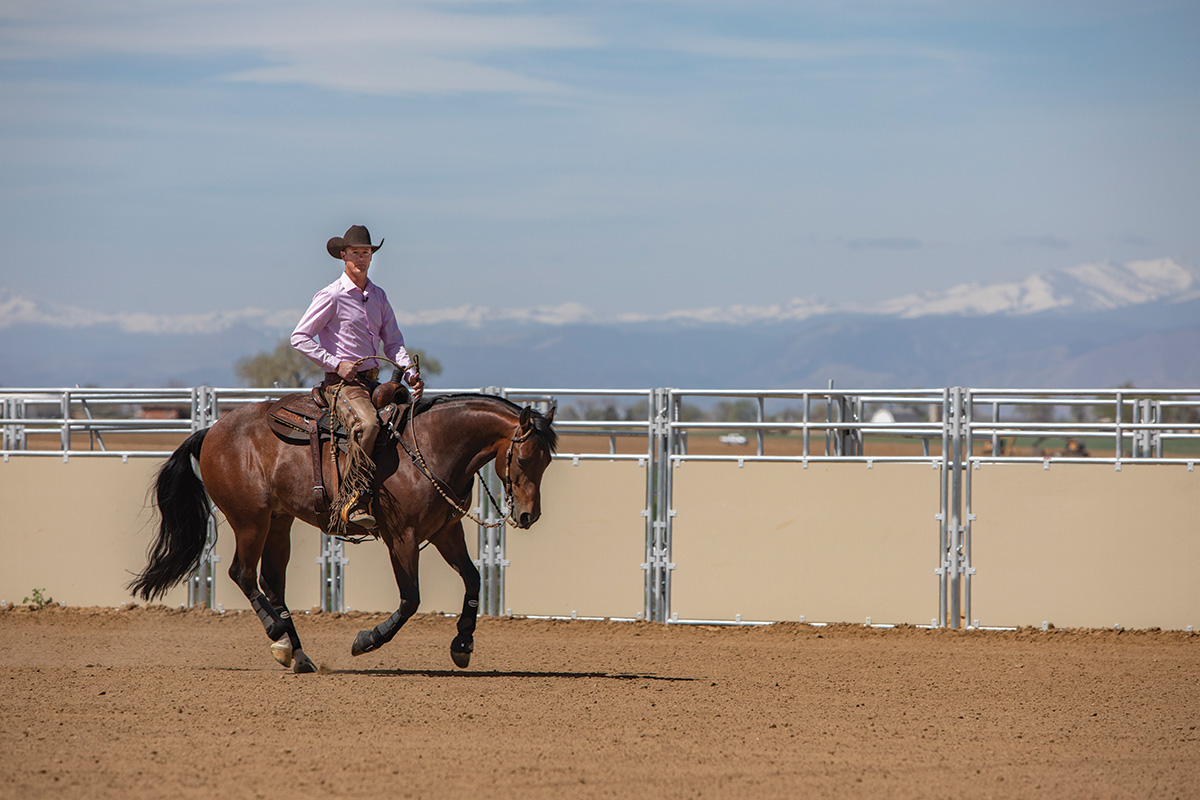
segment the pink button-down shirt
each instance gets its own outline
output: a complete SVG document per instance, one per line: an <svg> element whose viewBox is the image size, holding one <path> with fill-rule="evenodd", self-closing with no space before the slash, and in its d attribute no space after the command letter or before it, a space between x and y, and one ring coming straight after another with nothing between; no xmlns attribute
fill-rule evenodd
<svg viewBox="0 0 1200 800"><path fill-rule="evenodd" d="M336 372L339 363L377 355L382 342L384 355L406 370L413 364L407 351L392 308L384 291L368 279L365 291L359 289L344 272L337 280L317 292L312 302L292 333L290 341L295 348L327 372ZM360 372L378 365L377 359L370 358L358 366Z"/></svg>

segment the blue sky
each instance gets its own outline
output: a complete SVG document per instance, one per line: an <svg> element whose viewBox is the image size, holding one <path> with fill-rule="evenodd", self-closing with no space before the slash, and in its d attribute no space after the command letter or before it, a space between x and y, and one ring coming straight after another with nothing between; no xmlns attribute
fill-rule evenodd
<svg viewBox="0 0 1200 800"><path fill-rule="evenodd" d="M0 285L23 294L104 311L204 312L248 307L299 308L339 271L323 242L359 222L387 240L371 271L402 312L473 304L508 309L579 302L600 314L784 302L795 297L866 303L970 281L1004 281L1080 263L1170 257L1195 269L1200 263L1200 2L939 2L574 1L360 2L177 0L7 0L0 8Z"/></svg>

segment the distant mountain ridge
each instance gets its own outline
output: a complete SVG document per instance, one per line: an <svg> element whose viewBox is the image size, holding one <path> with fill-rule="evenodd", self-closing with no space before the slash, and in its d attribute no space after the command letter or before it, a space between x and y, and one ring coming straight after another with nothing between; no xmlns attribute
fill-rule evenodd
<svg viewBox="0 0 1200 800"><path fill-rule="evenodd" d="M579 303L522 310L496 310L478 306L399 313L407 341L437 357L446 369L436 384L451 389L489 386L569 388L822 388L831 379L844 388L899 388L959 385L1032 388L1102 388L1133 380L1138 386L1200 387L1200 277L1170 258L1118 264L1088 264L998 285L964 284L939 292L900 297L869 307L832 305L816 299L798 299L766 306L732 305L728 307L602 317ZM237 359L271 348L289 332L303 310L247 309L188 315L119 314L99 312L30 299L0 287L0 381L6 386L99 386L238 385L233 366Z"/></svg>
<svg viewBox="0 0 1200 800"><path fill-rule="evenodd" d="M906 295L871 306L830 304L818 299L797 299L765 306L735 304L725 307L667 311L656 314L624 313L605 318L577 302L517 310L468 305L453 308L419 311L397 310L403 326L457 324L475 327L497 323L520 323L552 325L665 322L745 324L767 322L792 322L830 314L857 313L911 318L936 315L1030 314L1053 310L1100 311L1159 301L1180 302L1200 298L1200 277L1170 258L1114 264L1108 263L1086 264L1054 272L1033 275L1019 282L992 284L961 284L940 292ZM106 313L24 298L0 286L0 330L23 323L75 328L109 324L129 333L206 333L243 324L289 331L304 309L272 310L256 308L193 314Z"/></svg>
<svg viewBox="0 0 1200 800"><path fill-rule="evenodd" d="M1051 273L1034 275L1022 281L990 285L964 284L936 294L906 296L885 302L877 309L881 312L908 318L938 314L981 315L992 314L1030 314L1053 310L1078 312L1101 311L1160 301L1184 302L1200 297L1200 279L1190 271L1169 258L1121 264L1085 264Z"/></svg>

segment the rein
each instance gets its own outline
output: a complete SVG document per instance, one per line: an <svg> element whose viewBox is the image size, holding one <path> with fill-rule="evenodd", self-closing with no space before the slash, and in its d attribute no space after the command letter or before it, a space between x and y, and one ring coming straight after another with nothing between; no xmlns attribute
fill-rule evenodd
<svg viewBox="0 0 1200 800"><path fill-rule="evenodd" d="M483 528L499 528L510 518L515 525L517 521L511 517L513 502L513 489L511 475L512 452L515 446L529 439L533 432L532 428L518 439L520 428L519 422L510 440L506 458L506 473L504 479L506 514L491 492L485 480L480 481L495 511L501 517L499 521L490 523L481 520L454 498L443 486L445 482L435 476L427 464L420 449L415 430L415 400L409 407L409 426L414 450L410 450L400 434L389 423L388 427L422 473L451 507ZM378 361L385 361L398 371L402 367L385 356L377 355L358 359L354 363L356 367L364 361L374 357ZM420 370L418 357L414 355L412 367L419 377Z"/></svg>
<svg viewBox="0 0 1200 800"><path fill-rule="evenodd" d="M435 476L426 463L420 449L415 430L415 409L410 407L409 414L409 426L415 454L398 435L398 440L420 470L451 507L484 528L498 528L511 518L515 525L517 521L511 517L513 502L513 492L511 474L511 463L514 446L527 440L532 434L532 430L518 438L520 426L515 429L510 441L506 456L506 472L504 480L505 496L505 504L508 509L507 515L495 498L484 480L480 481L493 507L501 517L500 521L490 523L480 519L450 495L442 486L445 482Z"/></svg>

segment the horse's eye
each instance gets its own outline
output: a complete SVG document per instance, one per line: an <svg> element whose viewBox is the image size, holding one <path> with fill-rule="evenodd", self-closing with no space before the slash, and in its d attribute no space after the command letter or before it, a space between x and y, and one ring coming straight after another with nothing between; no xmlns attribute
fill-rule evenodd
<svg viewBox="0 0 1200 800"><path fill-rule="evenodd" d="M529 464L528 460L522 457L518 457L517 460L518 465L523 469L527 468Z"/></svg>

